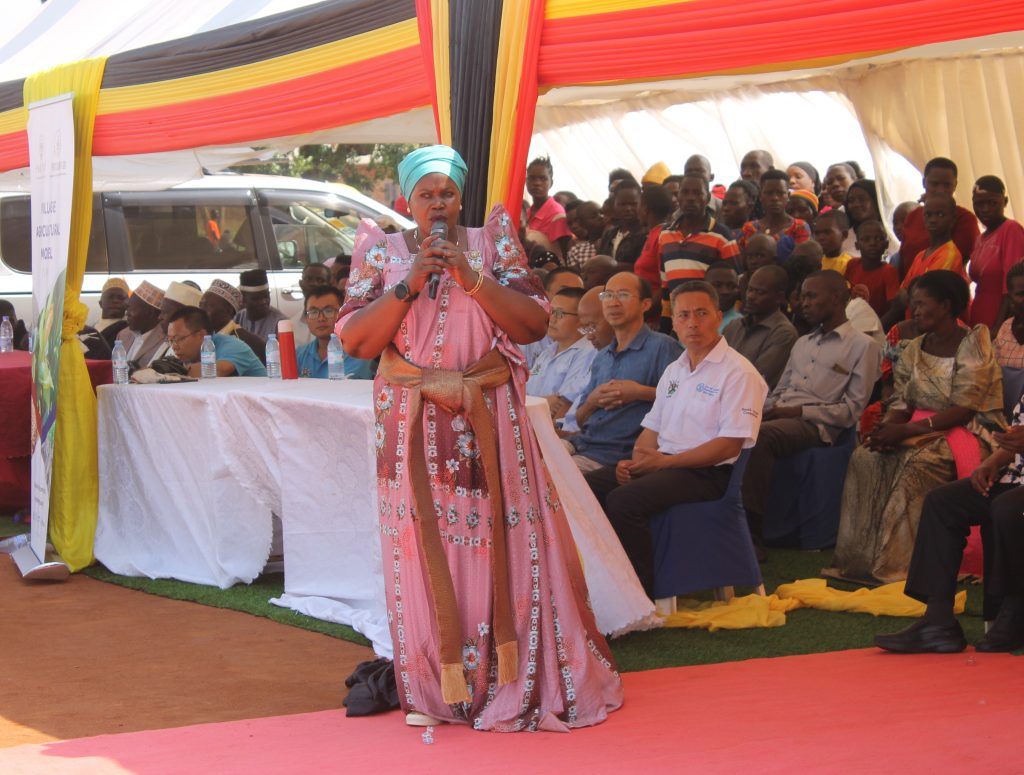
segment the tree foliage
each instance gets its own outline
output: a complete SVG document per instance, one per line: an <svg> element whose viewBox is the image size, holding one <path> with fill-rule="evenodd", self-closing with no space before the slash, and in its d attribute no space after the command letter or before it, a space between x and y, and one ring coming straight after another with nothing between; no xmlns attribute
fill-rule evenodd
<svg viewBox="0 0 1024 775"><path fill-rule="evenodd" d="M340 181L367 192L373 187L373 179L389 178L398 180L397 167L402 158L417 146L408 144L339 144L335 145L305 145L264 163L240 165L231 169L235 171L290 176L335 182Z"/></svg>

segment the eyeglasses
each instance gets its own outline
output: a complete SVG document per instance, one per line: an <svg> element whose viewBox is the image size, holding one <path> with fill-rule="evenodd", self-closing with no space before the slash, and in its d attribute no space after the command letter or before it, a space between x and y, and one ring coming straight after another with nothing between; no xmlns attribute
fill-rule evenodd
<svg viewBox="0 0 1024 775"><path fill-rule="evenodd" d="M307 310L305 314L308 319L317 319L328 318L332 319L336 317L339 311L339 308L329 307L327 308L312 308Z"/></svg>
<svg viewBox="0 0 1024 775"><path fill-rule="evenodd" d="M577 332L584 336L588 336L595 333L597 329L597 326L593 324L577 327Z"/></svg>
<svg viewBox="0 0 1024 775"><path fill-rule="evenodd" d="M191 333L177 337L166 337L165 341L172 347L176 347L179 343L193 336L200 331L193 331Z"/></svg>
<svg viewBox="0 0 1024 775"><path fill-rule="evenodd" d="M618 291L603 291L599 293L598 298L602 301L611 301L615 299L621 302L625 302L632 298L636 298L638 294L624 290Z"/></svg>
<svg viewBox="0 0 1024 775"><path fill-rule="evenodd" d="M554 309L551 313L551 318L556 321L561 321L564 317L569 316L578 316L578 313L566 311L561 309Z"/></svg>

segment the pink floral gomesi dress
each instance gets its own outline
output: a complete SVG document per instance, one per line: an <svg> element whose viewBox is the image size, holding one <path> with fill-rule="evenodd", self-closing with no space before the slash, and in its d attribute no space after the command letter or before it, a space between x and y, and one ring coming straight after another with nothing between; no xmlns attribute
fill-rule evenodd
<svg viewBox="0 0 1024 775"><path fill-rule="evenodd" d="M466 418L424 400L423 435L436 516L458 602L463 663L472 702L448 705L441 698L438 638L424 565L412 516L414 501L406 447L408 390L375 379L376 445L382 554L398 691L403 709L492 731L565 730L599 723L622 704L622 685L606 641L596 627L574 543L555 490L548 478L524 407L526 371L520 351L475 302L445 272L435 301L421 293L413 302L393 341L399 353L416 366L465 370L496 346L511 364L512 381L483 395L495 420L505 514L492 515L479 448ZM386 234L367 220L358 230L340 331L350 315L379 297L407 275L413 260L403 234ZM543 292L529 274L524 253L505 210L498 205L483 228L465 230L471 267L548 307ZM519 652L518 679L500 687L491 628L491 537L494 529L506 529L510 593Z"/></svg>

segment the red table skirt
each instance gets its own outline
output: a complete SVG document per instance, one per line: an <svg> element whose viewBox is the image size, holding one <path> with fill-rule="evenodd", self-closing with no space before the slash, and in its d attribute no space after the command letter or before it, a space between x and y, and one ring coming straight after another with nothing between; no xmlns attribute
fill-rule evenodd
<svg viewBox="0 0 1024 775"><path fill-rule="evenodd" d="M0 447L0 510L9 511L28 506L30 501L31 409L31 354L26 352L17 351L9 353L0 353ZM91 361L86 361L93 387L112 382L112 365L110 361Z"/></svg>

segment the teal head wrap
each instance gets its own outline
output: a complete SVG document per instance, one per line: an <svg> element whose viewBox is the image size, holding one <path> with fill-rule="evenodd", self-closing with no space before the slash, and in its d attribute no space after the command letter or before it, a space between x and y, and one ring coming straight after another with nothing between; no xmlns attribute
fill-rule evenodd
<svg viewBox="0 0 1024 775"><path fill-rule="evenodd" d="M400 163L398 167L400 189L407 200L411 199L413 188L420 179L426 175L439 172L449 177L455 184L459 191L463 191L468 168L459 153L449 146L441 145L434 145L417 149L408 154Z"/></svg>

